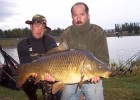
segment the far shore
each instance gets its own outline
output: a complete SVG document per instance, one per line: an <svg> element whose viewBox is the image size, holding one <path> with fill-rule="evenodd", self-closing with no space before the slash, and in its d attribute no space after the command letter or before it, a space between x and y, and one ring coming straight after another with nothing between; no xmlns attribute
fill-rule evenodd
<svg viewBox="0 0 140 100"><path fill-rule="evenodd" d="M12 48L16 47L19 42L23 39L25 38L0 38L0 47L7 48ZM59 41L59 36L54 36L54 38L55 38L58 43ZM138 34L137 36L139 36ZM110 37L109 35L108 37ZM115 37L117 37L116 35ZM114 37L114 36L113 35L113 37Z"/></svg>
<svg viewBox="0 0 140 100"><path fill-rule="evenodd" d="M5 48L16 48L18 43L24 38L3 38L5 39L1 38L0 39L0 47ZM58 36L55 36L56 41L58 42L59 38L58 40Z"/></svg>

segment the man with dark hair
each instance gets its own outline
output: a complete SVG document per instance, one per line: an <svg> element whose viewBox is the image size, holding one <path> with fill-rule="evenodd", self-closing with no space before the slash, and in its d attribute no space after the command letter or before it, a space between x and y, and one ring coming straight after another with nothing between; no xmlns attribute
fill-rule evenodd
<svg viewBox="0 0 140 100"><path fill-rule="evenodd" d="M17 49L19 57L20 64L21 63L28 63L40 58L41 57L46 54L46 52L55 47L57 47L56 41L55 40L52 36L48 35L44 35L45 31L47 30L51 30L46 24L47 22L45 17L41 15L37 14L38 15L33 16L32 21L28 20L25 23L30 25L31 33L30 37L27 37L29 38L23 40L18 44ZM23 89L28 97L29 97L29 100L37 100L37 96L36 94L37 88L41 88L42 89L43 97L44 95L44 100L59 100L60 98L60 96L56 96L57 94L55 96L51 93L52 85L54 80L50 80L50 78L48 74L46 78L44 79L48 81L41 81L36 85L34 85L35 80L35 76L33 75L24 83L23 88ZM49 81L51 82L48 82Z"/></svg>
<svg viewBox="0 0 140 100"><path fill-rule="evenodd" d="M109 65L109 59L108 48L107 44L106 35L101 27L98 26L94 24L90 24L90 19L89 10L88 6L84 3L83 2L79 2L75 4L74 4L71 9L72 21L73 25L70 26L64 30L60 37L61 41L66 40L69 48L80 49L84 49L88 50L93 53L96 57L107 65ZM77 89L77 85L79 84L70 85L66 85L63 91L62 95L61 100L79 100L81 95L83 94L85 96L86 100L104 100L103 92L102 81L100 78L101 77L94 77L82 85L82 87Z"/></svg>

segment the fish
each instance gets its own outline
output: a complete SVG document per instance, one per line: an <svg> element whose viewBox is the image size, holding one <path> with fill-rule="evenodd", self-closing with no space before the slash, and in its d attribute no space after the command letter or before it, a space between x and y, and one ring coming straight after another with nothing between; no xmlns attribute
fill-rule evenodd
<svg viewBox="0 0 140 100"><path fill-rule="evenodd" d="M61 87L63 86L59 84L73 84L85 81L97 76L105 78L109 78L109 76L111 73L111 72L107 65L106 65L101 61L96 58L90 51L81 49L68 49L66 50L61 50L58 52L52 53L48 55L29 63L21 64L18 66L17 70L17 74L16 87L18 88L22 87L22 86L27 79L34 73L37 73L37 78L36 76L35 84L41 81L42 80L44 80L44 77L47 72L49 74L55 79L56 83L54 86L53 93L57 93L55 92L58 90L58 86ZM55 89L56 87L57 89Z"/></svg>

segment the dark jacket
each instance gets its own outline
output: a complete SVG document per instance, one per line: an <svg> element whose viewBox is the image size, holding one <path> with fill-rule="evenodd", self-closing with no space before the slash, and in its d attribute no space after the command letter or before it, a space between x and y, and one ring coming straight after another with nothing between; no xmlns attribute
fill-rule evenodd
<svg viewBox="0 0 140 100"><path fill-rule="evenodd" d="M60 37L61 41L66 40L68 44L69 48L73 48L84 49L88 50L94 54L95 56L106 64L108 65L109 63L109 59L108 48L107 44L106 35L101 27L98 26L94 24L90 24L89 21L83 25L79 27L77 27L73 25L72 25L65 29L63 33L62 33Z"/></svg>
<svg viewBox="0 0 140 100"><path fill-rule="evenodd" d="M31 58L33 58L32 56L36 57L35 59L37 58L36 56L40 56L44 54L49 50L55 47L57 47L56 41L55 40L52 36L48 35L44 35L41 39L36 39L31 36L29 38L25 39L20 42L19 43L17 46L18 56L19 54L19 59L20 63L27 63L33 61L34 59Z"/></svg>

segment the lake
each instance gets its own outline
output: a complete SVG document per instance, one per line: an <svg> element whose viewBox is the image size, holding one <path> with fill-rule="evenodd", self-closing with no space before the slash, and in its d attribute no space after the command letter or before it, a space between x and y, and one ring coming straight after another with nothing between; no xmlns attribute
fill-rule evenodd
<svg viewBox="0 0 140 100"><path fill-rule="evenodd" d="M120 62L118 61L124 62L134 55L135 54L140 51L140 36L126 36L122 37L119 37L121 38L115 37L108 37L107 39L109 51L110 59L112 63L112 61L116 62ZM139 53L139 57L140 55L140 53Z"/></svg>
<svg viewBox="0 0 140 100"><path fill-rule="evenodd" d="M124 62L134 55L136 53L139 51L140 51L140 36L125 36L123 37L107 37L108 46L110 59L110 62L115 62L117 63L121 61L122 62ZM19 62L17 51L17 49L15 48L9 48L5 49L7 48L3 49L10 55L18 62ZM0 63L2 63L3 65L4 61L4 60L1 54L0 55Z"/></svg>

